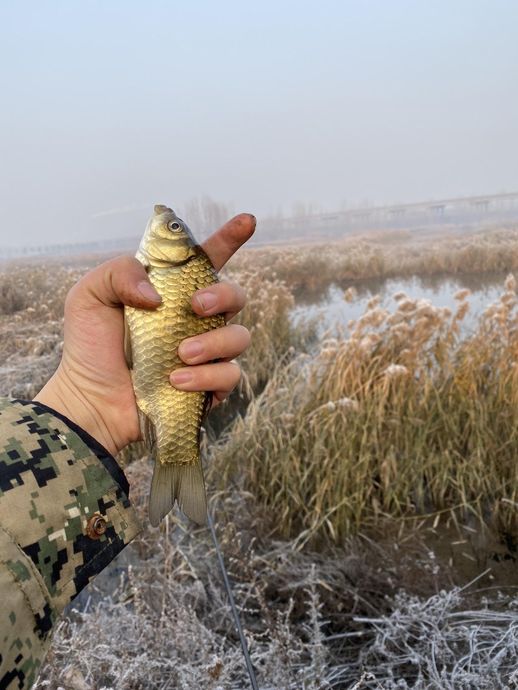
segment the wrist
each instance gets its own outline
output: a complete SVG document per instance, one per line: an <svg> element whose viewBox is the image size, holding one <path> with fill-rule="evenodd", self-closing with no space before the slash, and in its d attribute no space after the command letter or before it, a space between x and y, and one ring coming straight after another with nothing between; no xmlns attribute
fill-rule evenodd
<svg viewBox="0 0 518 690"><path fill-rule="evenodd" d="M102 417L92 403L78 391L76 386L66 377L60 367L51 378L34 398L35 401L40 402L74 422L108 450L111 455L115 456L120 451Z"/></svg>

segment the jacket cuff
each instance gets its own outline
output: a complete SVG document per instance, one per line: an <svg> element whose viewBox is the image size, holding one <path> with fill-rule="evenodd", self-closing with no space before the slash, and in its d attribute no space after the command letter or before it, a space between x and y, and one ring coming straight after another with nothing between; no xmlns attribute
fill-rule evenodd
<svg viewBox="0 0 518 690"><path fill-rule="evenodd" d="M24 564L23 559L12 565L14 570L36 571L46 591L47 604L36 619L40 634L45 635L65 606L137 535L141 527L128 499L129 487L125 476L113 457L99 443L71 421L39 402L15 400L10 402L3 400L0 404L0 427L5 450L0 454L0 524L30 561Z"/></svg>

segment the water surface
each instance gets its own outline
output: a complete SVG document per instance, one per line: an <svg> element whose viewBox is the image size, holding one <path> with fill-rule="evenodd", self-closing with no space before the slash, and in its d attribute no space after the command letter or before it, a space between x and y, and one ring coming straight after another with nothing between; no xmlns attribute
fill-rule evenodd
<svg viewBox="0 0 518 690"><path fill-rule="evenodd" d="M368 280L349 284L344 286L332 285L319 295L300 295L292 315L295 321L303 317L319 318L321 332L331 329L337 325L346 326L350 320L356 320L365 313L369 300L376 295L382 296L380 306L392 313L398 307L393 295L403 292L411 298L428 300L436 307L449 307L453 312L459 304L454 297L461 289L469 289L472 293L467 299L470 306L462 325L463 334L467 336L476 328L479 318L483 311L496 301L505 290L504 284L507 274L498 274L480 274L452 276L413 277L408 279ZM345 301L344 294L347 287L353 287L357 294L352 302Z"/></svg>

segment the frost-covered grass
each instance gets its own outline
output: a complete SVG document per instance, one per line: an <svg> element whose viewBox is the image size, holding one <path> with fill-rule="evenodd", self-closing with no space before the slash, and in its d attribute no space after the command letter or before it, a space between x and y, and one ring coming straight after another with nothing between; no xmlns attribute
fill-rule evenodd
<svg viewBox="0 0 518 690"><path fill-rule="evenodd" d="M145 689L154 690L203 688L236 690L250 686L209 532L186 524L171 516L158 530L147 529L71 608L56 633L50 654L37 688L111 688L115 690ZM320 690L344 686L342 680L351 673L343 657L342 631L359 628L352 618L388 610L383 595L391 588L379 563L379 551L351 543L346 552L304 555L289 543L253 537L251 519L243 530L218 518L218 531L261 690ZM132 502L144 518L150 467L141 461L129 469L131 485L136 489ZM246 497L234 496L223 508L247 522Z"/></svg>
<svg viewBox="0 0 518 690"><path fill-rule="evenodd" d="M277 533L284 538L341 543L347 535L388 516L406 517L455 510L465 517L472 514L512 534L516 534L518 495L518 374L516 355L518 351L518 315L515 278L508 276L500 300L487 308L471 338L461 340L458 326L469 308L468 291L460 291L455 312L396 294L393 311L380 308L377 297L371 300L364 315L341 337L325 338L311 355L301 354L275 369L263 393L252 402L245 417L238 420L220 444L212 447L214 476L237 477L240 486L252 494Z"/></svg>
<svg viewBox="0 0 518 690"><path fill-rule="evenodd" d="M218 529L261 690L397 689L430 690L497 690L517 687L518 599L488 590L484 597L475 586L446 588L446 570L438 572L431 554L414 545L405 557L388 542L378 546L361 540L349 541L344 548L323 554L299 551L295 542L268 542L227 524ZM243 690L250 685L208 533L171 522L159 531L146 531L125 556L128 563L97 581L97 589L84 594L58 629L37 689L63 687L69 690L191 690L198 687L213 690ZM404 590L417 571L421 578L411 595ZM225 509L242 515L242 507L229 505Z"/></svg>
<svg viewBox="0 0 518 690"><path fill-rule="evenodd" d="M505 690L518 687L518 599L509 600L504 609L496 611L486 606L466 610L461 587L423 599L402 593L394 598L390 615L382 617L356 619L369 627L371 638L362 650L357 664L372 671L376 683L366 682L365 688L382 687L387 690L405 689L456 690L463 688L477 690Z"/></svg>

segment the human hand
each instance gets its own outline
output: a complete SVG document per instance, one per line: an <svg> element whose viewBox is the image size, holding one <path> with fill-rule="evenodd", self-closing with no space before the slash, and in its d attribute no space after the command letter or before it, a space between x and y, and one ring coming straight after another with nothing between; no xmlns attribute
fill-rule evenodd
<svg viewBox="0 0 518 690"><path fill-rule="evenodd" d="M116 454L129 443L140 439L138 415L131 379L123 351L124 324L123 305L152 310L159 305L160 299L149 282L145 269L136 258L121 256L102 264L85 275L69 292L65 303L64 344L61 362L57 370L35 399L69 418L97 440L112 454ZM240 367L230 360L242 353L250 343L249 331L241 325L230 324L182 341L178 351L180 358L189 366L176 371L170 381L176 388L187 391L213 391L215 403L223 400L239 382ZM217 271L255 231L255 217L242 213L229 221L202 245ZM244 307L245 296L241 288L234 284L222 282L196 292L192 299L192 310L200 316L225 314L228 320ZM190 374L190 380L178 381L179 373ZM197 343L199 352L193 352Z"/></svg>

